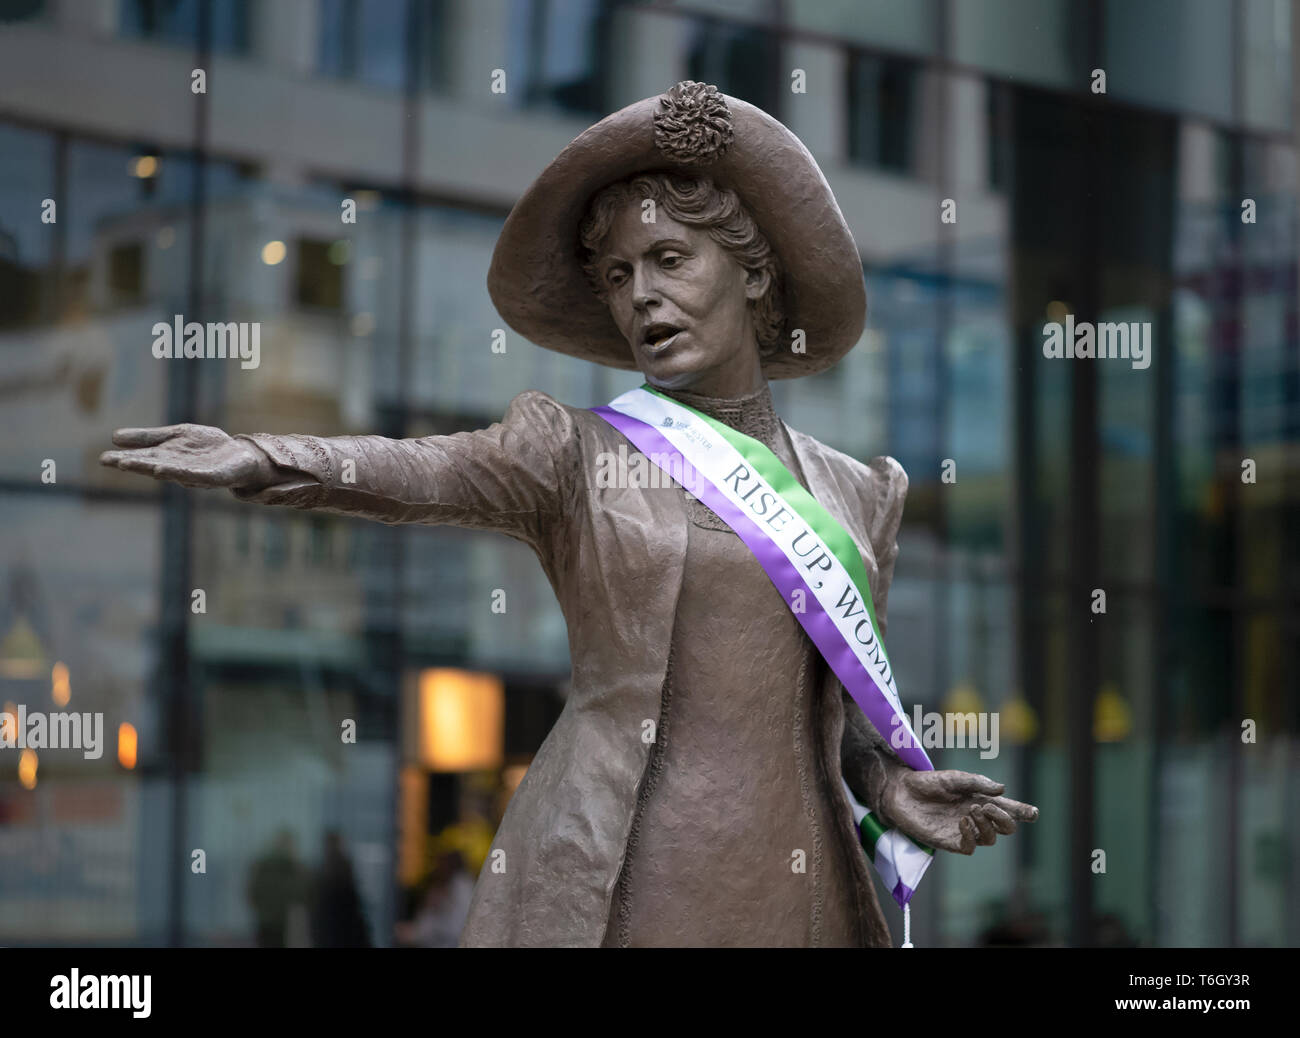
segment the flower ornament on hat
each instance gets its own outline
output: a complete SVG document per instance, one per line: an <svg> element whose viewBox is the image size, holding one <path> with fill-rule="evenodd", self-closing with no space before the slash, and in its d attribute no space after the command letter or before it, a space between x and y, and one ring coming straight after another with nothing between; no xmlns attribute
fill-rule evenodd
<svg viewBox="0 0 1300 1038"><path fill-rule="evenodd" d="M643 173L666 172L709 178L717 187L733 191L776 255L782 275L783 345L764 355L761 366L767 379L800 377L828 369L859 341L865 321L866 299L860 256L833 194L813 156L790 130L763 110L705 84L685 80L658 97L647 98L619 110L583 132L543 169L510 212L495 247L487 281L491 299L506 323L526 339L542 347L620 369L635 370L633 351L587 280L578 230L594 197L611 184Z"/></svg>
<svg viewBox="0 0 1300 1038"><path fill-rule="evenodd" d="M731 117L723 95L713 85L684 81L660 97L660 104L653 117L656 148L667 158L688 166L703 166L722 156L735 138Z"/></svg>

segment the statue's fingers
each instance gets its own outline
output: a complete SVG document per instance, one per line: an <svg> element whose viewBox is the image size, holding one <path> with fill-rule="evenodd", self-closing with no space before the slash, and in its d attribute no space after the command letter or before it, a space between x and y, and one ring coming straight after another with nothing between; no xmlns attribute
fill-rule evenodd
<svg viewBox="0 0 1300 1038"><path fill-rule="evenodd" d="M984 815L989 821L997 832L1004 835L1014 833L1017 829L1017 822L1008 813L993 802L982 805Z"/></svg>
<svg viewBox="0 0 1300 1038"><path fill-rule="evenodd" d="M1014 819L1018 821L1033 822L1037 820L1039 812L1036 806L1024 803L1002 796L998 796L986 801L986 805L995 805L1004 811Z"/></svg>
<svg viewBox="0 0 1300 1038"><path fill-rule="evenodd" d="M940 777L946 792L958 796L984 795L994 797L1001 795L1006 790L1004 785L983 775L953 770L934 773Z"/></svg>
<svg viewBox="0 0 1300 1038"><path fill-rule="evenodd" d="M181 428L178 424L160 427L138 428L124 428L114 431L112 438L113 443L118 447L135 448L156 446L177 434Z"/></svg>
<svg viewBox="0 0 1300 1038"><path fill-rule="evenodd" d="M977 843L982 846L988 846L994 844L996 839L996 831L990 820L986 817L982 805L977 805L971 809L970 816L976 828L977 834Z"/></svg>
<svg viewBox="0 0 1300 1038"><path fill-rule="evenodd" d="M101 454L101 463L126 471L154 476L157 465L156 460L147 452L123 451L112 451Z"/></svg>
<svg viewBox="0 0 1300 1038"><path fill-rule="evenodd" d="M960 834L960 843L957 849L959 853L969 855L973 853L977 839L977 832L971 817L963 816L959 821L958 826Z"/></svg>

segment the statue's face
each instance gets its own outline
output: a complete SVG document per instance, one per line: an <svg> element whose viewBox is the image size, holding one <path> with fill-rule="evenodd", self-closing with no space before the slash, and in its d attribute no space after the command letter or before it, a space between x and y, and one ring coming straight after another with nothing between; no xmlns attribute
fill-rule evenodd
<svg viewBox="0 0 1300 1038"><path fill-rule="evenodd" d="M757 341L748 301L766 290L767 275L747 271L703 230L681 224L660 211L654 223L644 223L639 205L628 205L614 221L600 251L596 266L607 293L607 303L615 322L631 348L641 371L650 384L671 389L689 389L710 395L731 396L753 391L761 377Z"/></svg>

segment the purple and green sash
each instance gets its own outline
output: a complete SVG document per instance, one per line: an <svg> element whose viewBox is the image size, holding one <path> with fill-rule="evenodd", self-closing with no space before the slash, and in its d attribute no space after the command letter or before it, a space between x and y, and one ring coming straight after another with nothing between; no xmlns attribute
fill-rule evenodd
<svg viewBox="0 0 1300 1038"><path fill-rule="evenodd" d="M643 385L593 410L617 429L656 466L710 507L746 544L841 682L884 738L900 726L908 736L896 753L914 770L934 769L912 730L897 693L892 669L879 634L866 570L855 542L766 445ZM862 844L898 904L905 907L932 858L932 853L851 800Z"/></svg>

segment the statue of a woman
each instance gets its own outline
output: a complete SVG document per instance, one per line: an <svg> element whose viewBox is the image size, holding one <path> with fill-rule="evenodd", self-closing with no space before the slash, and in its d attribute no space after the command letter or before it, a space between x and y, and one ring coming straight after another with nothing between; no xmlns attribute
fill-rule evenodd
<svg viewBox="0 0 1300 1038"><path fill-rule="evenodd" d="M445 523L500 531L533 547L567 617L573 670L572 694L509 804L475 893L462 945L884 946L889 943L854 808L870 810L875 832L894 829L919 845L967 854L1038 815L983 775L931 769L923 754L881 727L902 714L880 643L907 477L891 457L860 463L786 427L774 413L767 380L824 371L857 342L865 319L865 294L857 249L817 164L790 131L765 113L702 84L686 83L611 115L581 135L547 167L514 208L500 236L488 280L494 304L514 329L541 346L644 374L647 386L597 410L575 409L533 390L514 398L502 422L482 431L416 439L240 435L195 425L119 430L103 463L196 487L229 487L241 499L399 522ZM663 479L610 478L636 471L647 445L666 445L652 458Z"/></svg>

